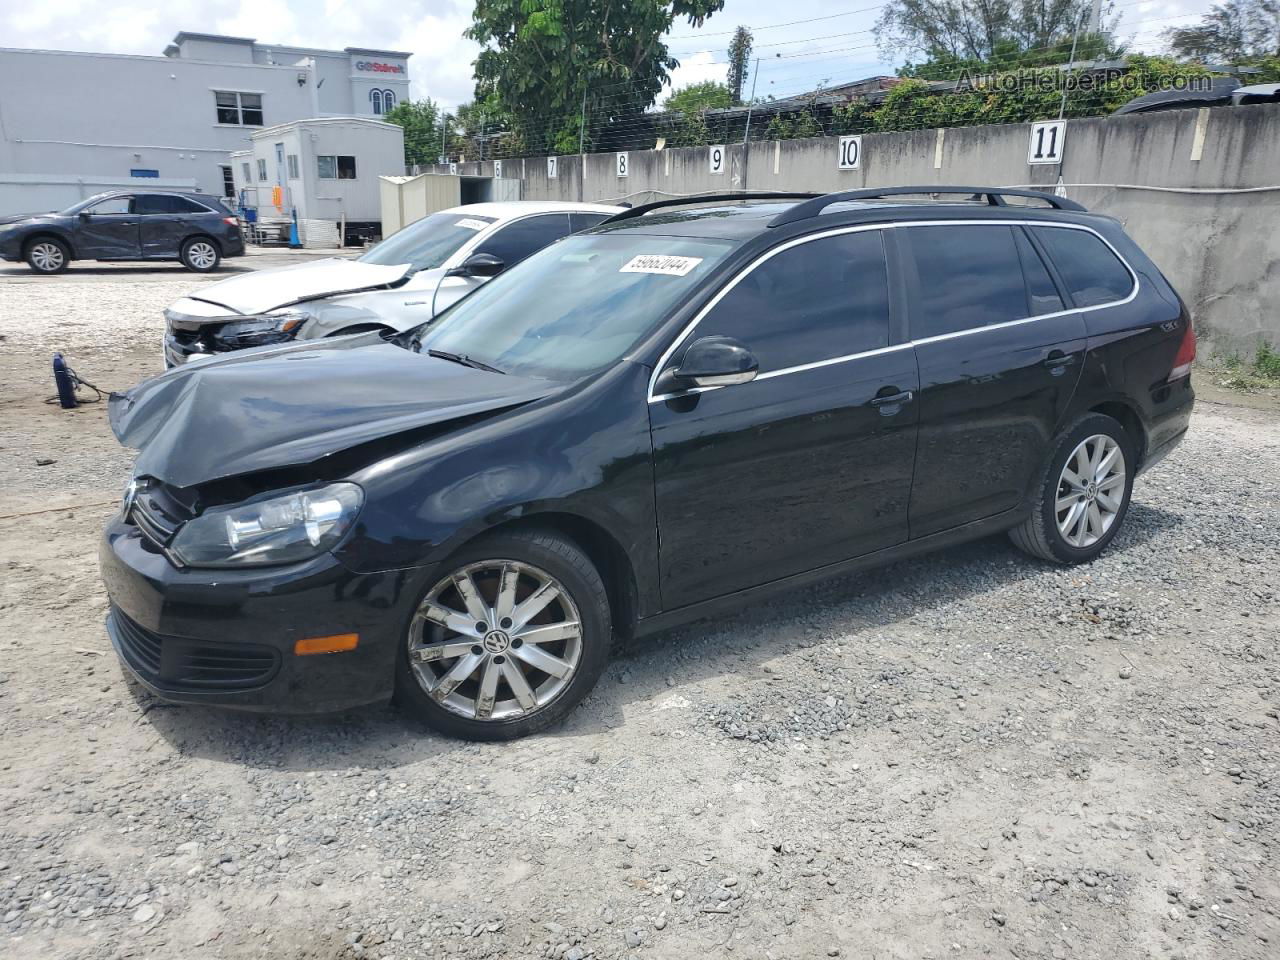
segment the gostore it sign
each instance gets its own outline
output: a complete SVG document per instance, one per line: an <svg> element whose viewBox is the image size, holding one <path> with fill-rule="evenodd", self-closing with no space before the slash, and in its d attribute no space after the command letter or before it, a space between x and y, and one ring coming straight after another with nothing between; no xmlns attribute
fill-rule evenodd
<svg viewBox="0 0 1280 960"><path fill-rule="evenodd" d="M355 66L358 71L391 74L404 74L406 70L405 66L401 64L395 64L377 61L361 60L355 61Z"/></svg>

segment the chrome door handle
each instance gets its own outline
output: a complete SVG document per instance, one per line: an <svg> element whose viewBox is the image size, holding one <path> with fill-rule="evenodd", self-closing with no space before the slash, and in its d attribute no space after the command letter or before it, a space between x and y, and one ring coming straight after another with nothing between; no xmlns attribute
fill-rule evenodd
<svg viewBox="0 0 1280 960"><path fill-rule="evenodd" d="M912 400L914 395L912 391L905 391L882 397L876 397L870 401L871 405L877 407L905 404Z"/></svg>

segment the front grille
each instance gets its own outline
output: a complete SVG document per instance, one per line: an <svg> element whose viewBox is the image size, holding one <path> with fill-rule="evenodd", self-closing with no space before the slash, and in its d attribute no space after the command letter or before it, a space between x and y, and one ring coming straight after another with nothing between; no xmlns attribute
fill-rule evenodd
<svg viewBox="0 0 1280 960"><path fill-rule="evenodd" d="M176 691L227 690L250 689L264 685L274 677L280 667L280 655L272 647L242 643L213 643L166 636L147 630L113 606L111 614L121 652L131 668L148 681L162 688Z"/></svg>
<svg viewBox="0 0 1280 960"><path fill-rule="evenodd" d="M126 521L132 521L150 541L160 547L167 547L179 527L193 516L193 512L188 505L181 502L164 486L153 481L140 487Z"/></svg>

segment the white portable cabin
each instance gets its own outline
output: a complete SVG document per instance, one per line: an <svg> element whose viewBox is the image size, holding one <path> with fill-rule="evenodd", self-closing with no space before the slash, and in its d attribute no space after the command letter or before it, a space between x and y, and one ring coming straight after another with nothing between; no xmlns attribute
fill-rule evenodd
<svg viewBox="0 0 1280 960"><path fill-rule="evenodd" d="M398 125L361 117L327 117L295 121L258 130L250 136L251 149L230 155L237 194L246 207L256 210L257 222L264 227L289 223L296 212L301 242L308 246L338 246L340 233L347 244L382 237L380 178L404 172L403 128Z"/></svg>

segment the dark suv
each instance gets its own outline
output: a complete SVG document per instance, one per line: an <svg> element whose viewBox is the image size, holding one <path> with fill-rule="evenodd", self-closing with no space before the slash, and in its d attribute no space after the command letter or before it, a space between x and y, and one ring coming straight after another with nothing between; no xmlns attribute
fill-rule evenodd
<svg viewBox="0 0 1280 960"><path fill-rule="evenodd" d="M591 688L606 663L612 635L655 631L809 581L1006 530L1028 554L1056 563L1092 560L1121 529L1135 477L1165 456L1188 430L1195 339L1186 306L1117 222L1048 194L985 188L918 187L809 196L695 198L642 206L544 249L422 326L388 342L373 334L266 349L172 370L111 401L116 436L141 450L122 512L106 529L100 560L112 605L107 628L126 667L163 698L264 710L331 710L392 695L435 727L467 738L519 737L564 716Z"/></svg>
<svg viewBox="0 0 1280 960"><path fill-rule="evenodd" d="M99 194L54 213L0 217L0 260L26 261L35 272L49 274L63 272L72 260L126 261L131 260L179 260L190 270L207 273L217 268L222 258L244 255L244 244L237 218L214 196L166 191L119 191Z"/></svg>

